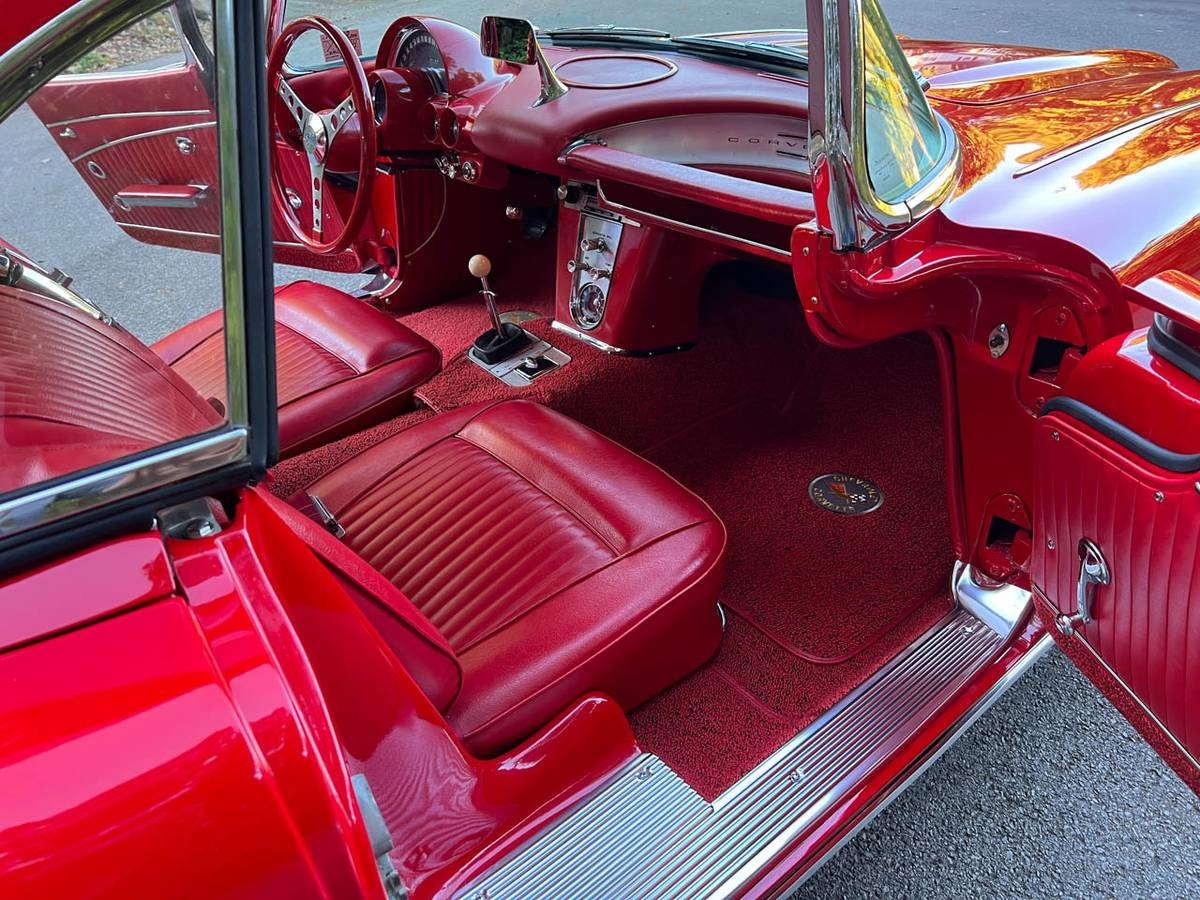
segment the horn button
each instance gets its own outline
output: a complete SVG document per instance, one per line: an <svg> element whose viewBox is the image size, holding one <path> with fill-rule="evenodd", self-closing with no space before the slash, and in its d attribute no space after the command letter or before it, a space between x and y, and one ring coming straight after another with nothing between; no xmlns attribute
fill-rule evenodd
<svg viewBox="0 0 1200 900"><path fill-rule="evenodd" d="M303 145L306 152L317 164L324 164L328 149L328 137L324 121L319 115L314 113L308 116L305 122L302 135Z"/></svg>

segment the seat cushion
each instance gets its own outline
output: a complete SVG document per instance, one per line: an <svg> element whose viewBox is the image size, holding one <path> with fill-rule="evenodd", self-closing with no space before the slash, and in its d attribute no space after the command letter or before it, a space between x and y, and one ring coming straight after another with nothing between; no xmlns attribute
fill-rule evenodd
<svg viewBox="0 0 1200 900"><path fill-rule="evenodd" d="M413 391L440 370L440 352L424 339L385 313L336 289L310 282L297 282L278 290L275 297L277 390L281 455L289 455L316 446L394 415L410 402ZM222 313L218 311L184 327L155 345L154 350L204 397L225 402L225 355Z"/></svg>
<svg viewBox="0 0 1200 900"><path fill-rule="evenodd" d="M471 750L484 756L506 748L534 731L581 694L601 690L630 709L704 663L716 649L722 634L716 596L723 571L726 530L709 507L656 467L574 421L528 401L510 401L469 407L440 415L377 445L315 482L307 493L318 496L346 530L344 543L392 582L445 638L462 665L462 690L444 713Z"/></svg>

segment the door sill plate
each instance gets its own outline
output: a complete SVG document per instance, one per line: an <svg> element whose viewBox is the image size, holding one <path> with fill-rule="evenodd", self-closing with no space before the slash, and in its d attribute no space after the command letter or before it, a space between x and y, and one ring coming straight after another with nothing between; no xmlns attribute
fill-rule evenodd
<svg viewBox="0 0 1200 900"><path fill-rule="evenodd" d="M1003 648L1005 639L961 607L879 672L709 804L660 758L648 753L638 756L596 793L456 896L473 900L536 897L729 897L743 887L794 839L917 732L977 672Z"/></svg>

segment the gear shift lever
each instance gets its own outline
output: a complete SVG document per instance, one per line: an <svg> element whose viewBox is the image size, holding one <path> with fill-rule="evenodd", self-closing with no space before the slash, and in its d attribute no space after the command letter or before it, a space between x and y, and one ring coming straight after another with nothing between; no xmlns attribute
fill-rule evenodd
<svg viewBox="0 0 1200 900"><path fill-rule="evenodd" d="M474 341L472 351L479 360L489 365L496 363L516 354L530 344L530 339L523 329L514 323L502 323L496 305L495 293L491 290L488 278L491 272L491 263L487 256L478 253L470 258L468 268L472 276L479 278L482 284L482 292L487 306L491 327Z"/></svg>

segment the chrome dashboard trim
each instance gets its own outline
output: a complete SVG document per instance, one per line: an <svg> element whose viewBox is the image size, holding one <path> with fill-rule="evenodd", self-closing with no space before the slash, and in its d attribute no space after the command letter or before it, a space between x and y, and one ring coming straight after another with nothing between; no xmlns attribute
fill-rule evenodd
<svg viewBox="0 0 1200 900"><path fill-rule="evenodd" d="M605 353L636 358L642 358L662 355L687 350L695 345L691 342L642 351L624 349L607 343L584 331L555 319L551 323L551 327L566 335Z"/></svg>
<svg viewBox="0 0 1200 900"><path fill-rule="evenodd" d="M596 186L598 202L613 212L703 238L713 239L740 247L762 256L790 264L792 259L791 252L787 250L726 233L680 221L672 218L651 213L610 200L605 193L601 181L597 179Z"/></svg>
<svg viewBox="0 0 1200 900"><path fill-rule="evenodd" d="M808 175L810 171L808 155L808 124L806 120L784 115L730 112L685 114L643 119L608 127L588 134L591 140L618 149L655 159L691 166L713 165L773 169L793 175ZM563 154L569 155L570 147Z"/></svg>
<svg viewBox="0 0 1200 900"><path fill-rule="evenodd" d="M553 67L557 75L563 67L591 60L615 59L620 60L638 59L660 63L667 68L661 74L642 79L617 83L593 83L574 81L567 75L558 75L563 83L569 87L577 87L581 89L595 89L600 90L617 89L642 86L659 82L671 77L678 72L678 66L669 60L648 54L602 54L568 57Z"/></svg>
<svg viewBox="0 0 1200 900"><path fill-rule="evenodd" d="M212 115L213 110L209 109L195 110L136 111L129 112L96 114L72 118L46 124L46 128L52 128L89 122L133 118L144 118L198 116Z"/></svg>
<svg viewBox="0 0 1200 900"><path fill-rule="evenodd" d="M217 121L206 122L175 126L138 133L121 137L98 145L70 158L71 163L77 163L99 152L116 146L135 141L170 134L217 127Z"/></svg>

